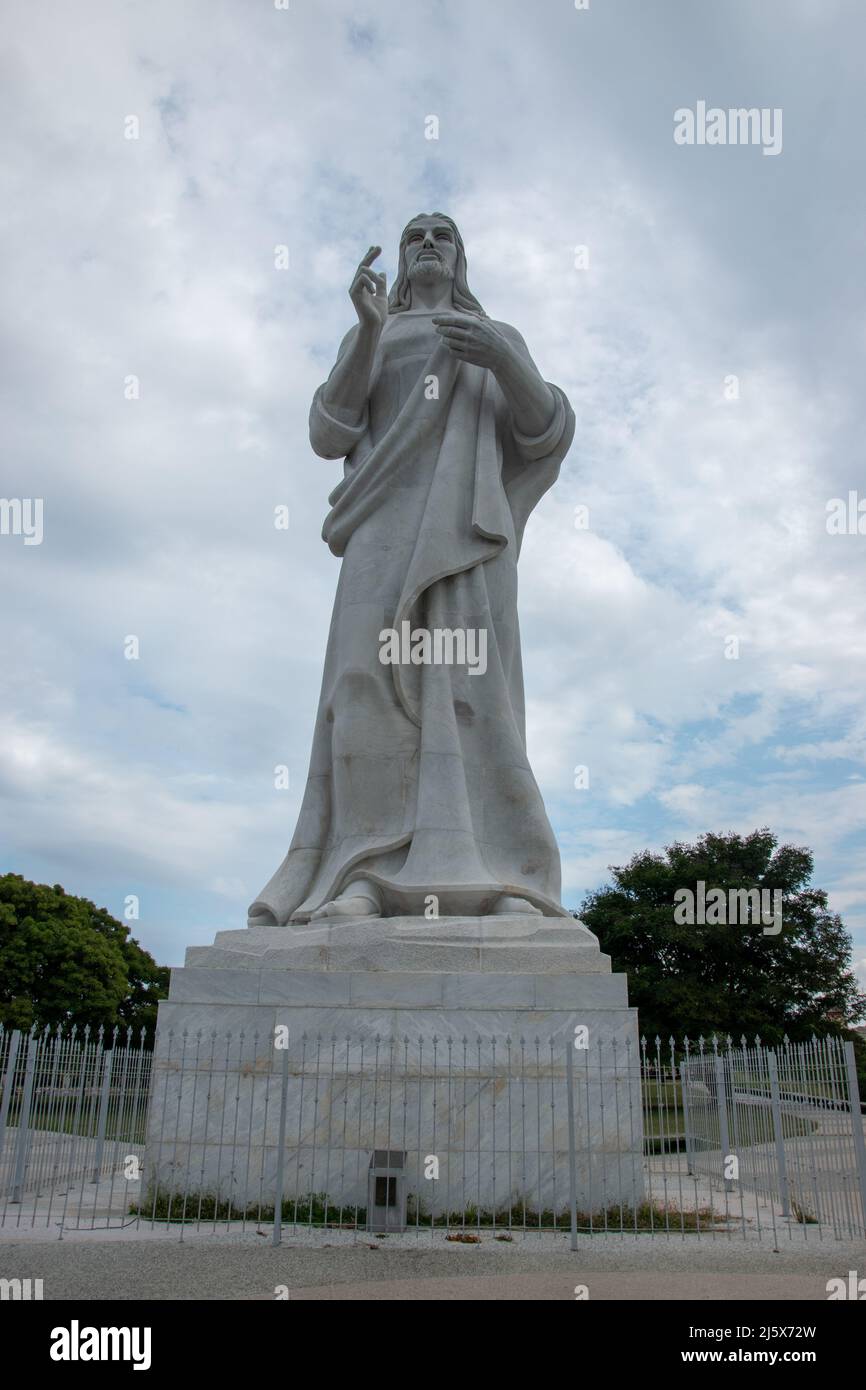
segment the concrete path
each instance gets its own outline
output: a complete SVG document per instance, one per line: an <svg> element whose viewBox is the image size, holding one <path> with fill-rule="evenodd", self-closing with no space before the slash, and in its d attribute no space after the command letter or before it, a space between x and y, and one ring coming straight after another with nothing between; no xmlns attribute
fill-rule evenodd
<svg viewBox="0 0 866 1390"><path fill-rule="evenodd" d="M690 1237L587 1238L579 1252L571 1252L564 1237L558 1248L537 1245L531 1237L507 1246L486 1235L477 1246L434 1242L423 1248L391 1244L392 1238L355 1244L320 1241L270 1246L268 1234L189 1235L182 1244L176 1238L140 1239L132 1231L107 1238L105 1232L80 1233L73 1239L46 1238L46 1231L16 1240L8 1230L0 1241L0 1278L42 1278L45 1300L272 1300L282 1285L292 1300L574 1301L584 1285L590 1300L827 1300L827 1280L855 1270L866 1276L866 1242L810 1241L797 1232L777 1246L721 1237L707 1240Z"/></svg>

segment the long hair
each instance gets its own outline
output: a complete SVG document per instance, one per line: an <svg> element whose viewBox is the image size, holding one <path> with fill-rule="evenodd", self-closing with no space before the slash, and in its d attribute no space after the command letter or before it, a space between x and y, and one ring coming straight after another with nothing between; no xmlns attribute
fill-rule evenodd
<svg viewBox="0 0 866 1390"><path fill-rule="evenodd" d="M431 214L418 214L404 228L400 242L397 276L389 294L389 313L403 312L411 307L411 287L406 264L406 249L408 233L420 217L436 217L451 228L457 248L457 255L454 278L452 282L452 301L455 309L486 317L485 311L468 287L466 254L461 235L454 221L446 215L435 212Z"/></svg>

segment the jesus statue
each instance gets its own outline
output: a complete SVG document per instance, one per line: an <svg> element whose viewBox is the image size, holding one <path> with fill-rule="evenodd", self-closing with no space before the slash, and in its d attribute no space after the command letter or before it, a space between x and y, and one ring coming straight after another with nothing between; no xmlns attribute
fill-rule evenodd
<svg viewBox="0 0 866 1390"><path fill-rule="evenodd" d="M373 245L359 264L349 291L358 319L343 340L329 378L315 392L310 415L311 447L326 460L344 459L344 476L330 496L322 537L342 563L330 628L308 777L295 833L285 859L250 908L250 925L280 925L349 917L539 915L562 918L559 851L526 752L523 678L517 610L517 562L527 518L556 478L574 435L574 414L563 391L542 379L518 330L488 316L469 288L464 241L451 218L438 213L413 217L401 236L397 279L388 295L385 275L373 269L381 248Z"/></svg>

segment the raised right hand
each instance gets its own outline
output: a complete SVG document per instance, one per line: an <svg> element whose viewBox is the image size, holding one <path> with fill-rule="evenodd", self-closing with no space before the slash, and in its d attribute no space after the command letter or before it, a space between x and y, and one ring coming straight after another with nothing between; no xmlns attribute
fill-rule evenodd
<svg viewBox="0 0 866 1390"><path fill-rule="evenodd" d="M378 273L371 269L372 263L381 253L381 246L372 246L360 263L351 284L349 293L362 327L381 328L388 317L388 305L386 276L384 272Z"/></svg>

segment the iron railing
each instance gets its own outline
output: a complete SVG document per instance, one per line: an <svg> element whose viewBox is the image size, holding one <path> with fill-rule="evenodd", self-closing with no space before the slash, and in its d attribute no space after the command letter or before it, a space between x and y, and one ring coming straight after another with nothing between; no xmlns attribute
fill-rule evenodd
<svg viewBox="0 0 866 1390"><path fill-rule="evenodd" d="M643 1233L720 1238L841 1237L866 1233L866 1148L852 1044L832 1037L774 1047L718 1039L633 1045L615 1038L579 1048L571 1035L502 1037L283 1036L162 1033L154 1053L147 1038L87 1031L0 1031L0 1225L55 1225L59 1236L72 1229L123 1226L171 1231L267 1229L273 1239L325 1229L338 1239L369 1238L369 1232L466 1239L570 1238Z"/></svg>

